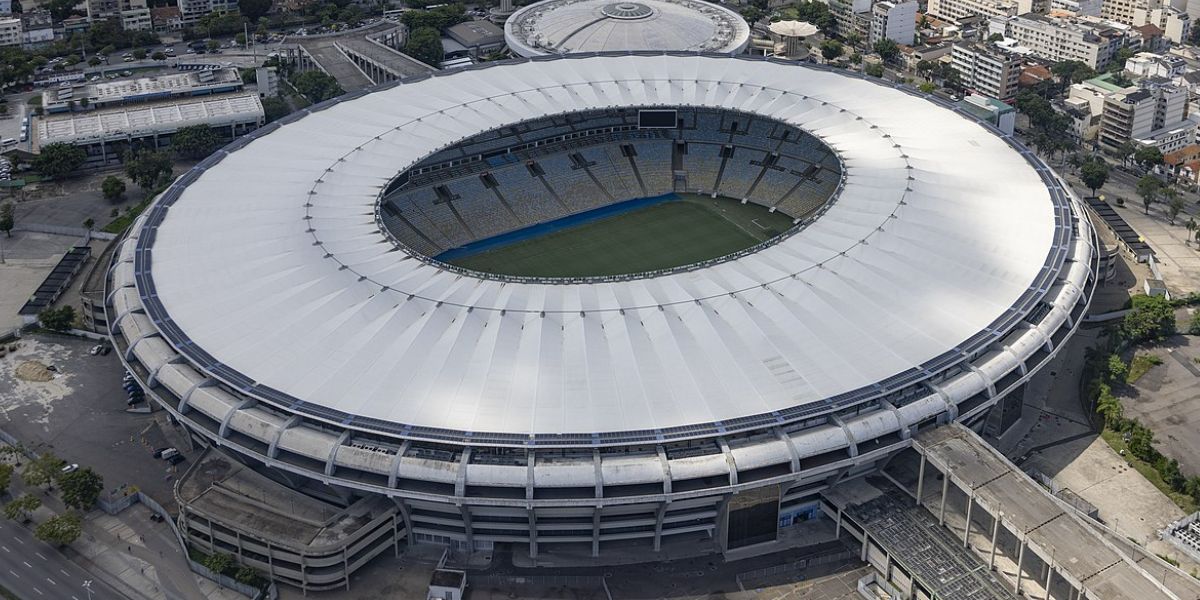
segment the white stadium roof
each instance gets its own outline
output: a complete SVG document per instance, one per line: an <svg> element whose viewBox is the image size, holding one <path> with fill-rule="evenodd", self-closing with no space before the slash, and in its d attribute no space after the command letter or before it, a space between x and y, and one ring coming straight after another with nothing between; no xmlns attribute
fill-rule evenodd
<svg viewBox="0 0 1200 600"><path fill-rule="evenodd" d="M739 14L722 6L701 0L544 0L521 8L505 21L506 44L515 52L526 57L548 54L634 50L730 52L739 53L749 44L750 28Z"/></svg>
<svg viewBox="0 0 1200 600"><path fill-rule="evenodd" d="M272 390L274 403L353 418L457 431L538 434L619 432L707 425L816 405L858 390L878 390L898 374L930 372L930 361L971 351L969 340L996 341L993 323L1024 316L1048 269L1043 269L1070 225L1039 173L1014 147L978 123L918 96L855 77L783 63L712 56L624 55L535 61L439 75L346 100L288 123L243 145L158 204L139 239L139 293L167 340L194 363L242 391ZM521 283L467 276L410 256L382 234L375 215L380 194L396 174L443 147L506 124L565 112L630 106L699 106L734 109L785 121L811 132L840 154L845 166L845 187L823 216L795 234L752 254L710 266L647 278L585 283Z"/></svg>

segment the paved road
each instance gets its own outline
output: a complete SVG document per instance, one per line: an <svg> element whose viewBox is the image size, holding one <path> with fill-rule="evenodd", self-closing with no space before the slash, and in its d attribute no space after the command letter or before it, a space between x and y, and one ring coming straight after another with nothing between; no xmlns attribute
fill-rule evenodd
<svg viewBox="0 0 1200 600"><path fill-rule="evenodd" d="M89 595L82 582L92 580L90 600L124 600L123 596L113 590L50 546L35 539L30 531L8 520L2 520L0 524L0 584L24 600L89 600Z"/></svg>

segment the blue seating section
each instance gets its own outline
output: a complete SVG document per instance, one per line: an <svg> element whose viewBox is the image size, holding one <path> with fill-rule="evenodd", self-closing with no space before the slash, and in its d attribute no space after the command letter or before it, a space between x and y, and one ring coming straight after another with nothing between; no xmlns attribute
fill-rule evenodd
<svg viewBox="0 0 1200 600"><path fill-rule="evenodd" d="M630 130L628 125L634 117L608 115L569 125L563 120L541 126L524 124L501 135L492 134L422 161L422 166L437 166L441 160L468 158L469 162L414 175L411 183L388 196L382 218L389 231L413 250L432 256L469 243L621 201L679 191L711 193L772 207L800 220L822 207L841 181L839 160L816 138L775 122L739 116L738 134L727 130L734 118L713 115L694 118L696 129ZM687 173L686 189L676 187L674 168ZM478 161L479 154L514 148L511 153ZM620 129L585 135L583 131L600 125ZM686 141L687 152L673 157L677 141ZM722 149L729 144L735 148L732 157L722 157ZM775 165L764 169L763 162L774 154ZM483 183L485 174L495 181L494 190ZM535 176L527 165L534 165L545 175ZM553 137L550 143L519 147ZM443 186L448 194L437 194L436 186Z"/></svg>

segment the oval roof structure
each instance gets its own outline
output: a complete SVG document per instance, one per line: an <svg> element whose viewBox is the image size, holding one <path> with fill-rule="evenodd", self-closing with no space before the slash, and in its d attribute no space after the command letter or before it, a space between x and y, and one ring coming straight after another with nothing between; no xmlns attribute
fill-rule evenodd
<svg viewBox="0 0 1200 600"><path fill-rule="evenodd" d="M740 53L748 46L750 35L749 26L739 14L719 5L699 0L543 0L520 9L505 22L505 38L509 49L523 56L611 51L687 51Z"/></svg>
<svg viewBox="0 0 1200 600"><path fill-rule="evenodd" d="M662 430L779 419L944 372L1014 328L1046 294L1068 250L1070 213L1043 173L1004 139L975 121L919 96L846 74L785 63L718 56L657 54L579 57L532 61L448 73L337 100L233 145L205 162L203 174L185 176L151 208L138 240L137 292L164 338L198 368L242 392L288 408L368 428L384 423L462 432L508 432L521 435ZM380 195L395 175L438 150L483 132L532 118L611 107L688 106L734 109L790 123L817 136L841 156L845 178L837 202L803 230L755 253L703 268L638 279L581 283L496 281L441 268L392 245L375 220Z"/></svg>

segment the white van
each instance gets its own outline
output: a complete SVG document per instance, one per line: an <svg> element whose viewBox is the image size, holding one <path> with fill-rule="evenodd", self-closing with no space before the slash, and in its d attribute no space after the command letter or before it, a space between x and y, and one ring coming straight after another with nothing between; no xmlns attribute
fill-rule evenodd
<svg viewBox="0 0 1200 600"><path fill-rule="evenodd" d="M0 141L0 145L4 146L8 146L17 144L17 140L14 138L6 138Z"/></svg>

